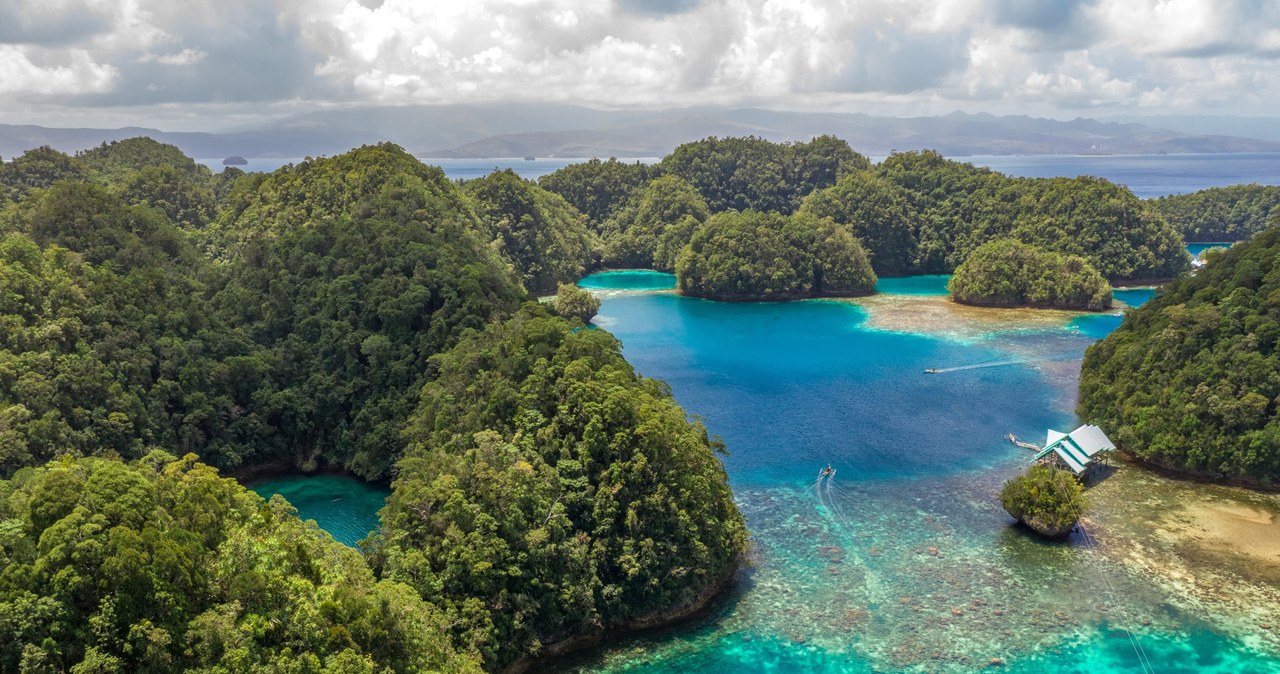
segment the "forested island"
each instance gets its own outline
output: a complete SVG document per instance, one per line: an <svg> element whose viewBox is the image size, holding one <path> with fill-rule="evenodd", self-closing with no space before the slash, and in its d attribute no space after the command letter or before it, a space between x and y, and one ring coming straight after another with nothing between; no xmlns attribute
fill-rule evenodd
<svg viewBox="0 0 1280 674"><path fill-rule="evenodd" d="M1271 228L1227 250L1214 251L1206 268L1166 285L1154 299L1127 313L1124 321L1112 334L1087 349L1082 368L1078 413L1086 422L1104 424L1119 448L1140 461L1211 479L1275 486L1280 480L1280 415L1276 414L1280 391L1280 354L1280 230Z"/></svg>
<svg viewBox="0 0 1280 674"><path fill-rule="evenodd" d="M1049 253L1082 258L1111 283L1152 282L1173 278L1190 266L1180 234L1149 205L1125 188L1098 178L1020 179L945 158L931 151L895 153L875 166L838 139L821 136L806 144L778 144L754 138L707 139L683 145L655 166L598 160L566 167L539 180L539 186L559 194L586 215L588 226L600 236L604 252L599 264L609 268L649 268L676 273L683 293L721 299L789 299L870 292L858 263L840 273L852 274L852 285L819 283L824 268L800 269L818 250L796 238L796 232L829 219L828 231L851 234L877 276L952 273L982 245L996 239L1012 239ZM1045 276L1041 281L1055 286L1046 292L1058 299L1078 295L1080 278ZM745 271L734 278L723 272L732 257ZM970 301L997 304L1004 300L969 294ZM823 241L852 250L848 244L824 235ZM749 221L758 234L750 240L743 234ZM1028 300L1018 306L1060 306ZM680 267L681 250L690 253L685 267ZM804 216L816 218L807 225L795 224ZM723 258L712 261L707 251L714 251Z"/></svg>
<svg viewBox="0 0 1280 674"><path fill-rule="evenodd" d="M1012 307L1022 306L1097 311L1111 308L1111 287L1103 277L1090 263L1080 256L1055 253L1012 239L995 239L977 248L955 272L947 287L956 302L981 306Z"/></svg>

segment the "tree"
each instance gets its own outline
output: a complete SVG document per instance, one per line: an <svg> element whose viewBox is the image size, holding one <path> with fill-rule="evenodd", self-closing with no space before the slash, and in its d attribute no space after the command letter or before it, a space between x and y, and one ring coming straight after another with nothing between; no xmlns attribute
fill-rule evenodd
<svg viewBox="0 0 1280 674"><path fill-rule="evenodd" d="M242 671L321 671L321 662L363 663L367 671L404 672L443 671L479 674L477 657L453 649L442 613L403 584L377 580L358 554L302 520L279 496L267 502L189 455L179 460L158 450L132 463L113 458L64 458L0 483L0 534L5 580L0 586L0 671L12 671L129 672L215 671L230 666ZM45 507L49 495L60 505L56 510Z"/></svg>
<svg viewBox="0 0 1280 674"><path fill-rule="evenodd" d="M916 235L915 268L924 273L948 273L958 268L976 248L995 238L1013 238L1051 252L1082 256L1110 281L1166 280L1189 268L1189 258L1176 231L1129 190L1105 180L1090 177L1041 179L1013 178L969 164L947 160L934 151L893 154L874 168L877 175L902 188L920 219Z"/></svg>
<svg viewBox="0 0 1280 674"><path fill-rule="evenodd" d="M431 360L437 375L426 387L406 436L410 442L385 511L382 549L372 556L386 578L403 581L446 611L459 647L478 651L495 670L563 639L621 626L706 599L733 573L746 546L746 532L715 451L721 446L675 404L666 385L638 376L621 356L619 342L603 330L580 330L536 303L527 303L513 319L471 333L452 350Z"/></svg>
<svg viewBox="0 0 1280 674"><path fill-rule="evenodd" d="M721 139L714 137L680 145L660 165L665 172L679 176L695 187L705 199L712 214L729 210L777 211L787 215L797 208L804 197L815 190L830 187L843 173L871 167L869 161L853 152L845 142L830 136L821 136L808 143L779 144L755 137Z"/></svg>
<svg viewBox="0 0 1280 674"><path fill-rule="evenodd" d="M4 189L4 196L13 201L22 201L32 190L47 188L60 181L76 182L85 179L88 173L82 163L65 154L46 145L28 151L8 162L0 162L0 184Z"/></svg>
<svg viewBox="0 0 1280 674"><path fill-rule="evenodd" d="M632 193L642 187L661 174L660 168L638 162L625 163L613 158L606 161L594 158L586 162L569 165L539 179L538 185L548 191L558 194L586 216L588 225L599 234L602 224L615 214L627 201Z"/></svg>
<svg viewBox="0 0 1280 674"><path fill-rule="evenodd" d="M844 176L833 186L809 195L803 202L801 210L819 217L828 217L847 227L866 249L876 275L889 276L908 274L918 269L916 232L921 229L921 223L904 189L868 171L859 171Z"/></svg>
<svg viewBox="0 0 1280 674"><path fill-rule="evenodd" d="M1190 242L1231 242L1245 240L1271 225L1271 221L1280 216L1280 186L1251 184L1206 189L1189 194L1164 196L1148 202Z"/></svg>
<svg viewBox="0 0 1280 674"><path fill-rule="evenodd" d="M1080 379L1078 413L1084 420L1106 426L1120 449L1138 460L1210 479L1272 485L1280 481L1280 419L1276 401L1280 399L1280 273L1280 230L1269 229L1220 253L1194 275L1182 277L1164 286L1154 299L1127 313L1123 324L1086 351Z"/></svg>
<svg viewBox="0 0 1280 674"><path fill-rule="evenodd" d="M876 280L866 253L854 238L830 220L803 213L786 216L774 213L728 211L716 214L695 231L677 263L677 280L681 292L689 295L724 300L784 300L826 295L837 296L860 295L873 293Z"/></svg>

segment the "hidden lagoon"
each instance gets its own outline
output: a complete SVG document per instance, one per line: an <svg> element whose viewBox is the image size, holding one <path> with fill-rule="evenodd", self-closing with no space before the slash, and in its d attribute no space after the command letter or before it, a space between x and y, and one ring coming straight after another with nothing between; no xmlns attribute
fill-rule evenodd
<svg viewBox="0 0 1280 674"><path fill-rule="evenodd" d="M725 440L730 454L722 458L752 535L752 557L731 593L698 620L614 641L602 649L548 663L549 670L586 673L975 671L1044 672L1272 672L1280 662L1280 591L1273 517L1280 500L1270 495L1177 481L1122 464L1091 488L1084 530L1062 543L1043 543L1015 526L995 498L1002 483L1023 469L1031 455L1001 439L1008 432L1038 442L1047 428L1072 429L1079 363L1085 348L1119 324L1122 309L1106 314L964 307L948 300L945 276L883 279L872 298L771 303L723 303L678 296L670 274L632 270L594 274L580 283L603 298L595 323L616 336L639 373L668 382L678 402ZM301 512L351 546L373 525L385 491L338 476L305 477L303 494L285 495ZM1155 294L1152 288L1115 290L1118 302L1135 307ZM262 495L298 488L287 480L253 485ZM343 507L362 511L358 522L341 522ZM830 463L838 473L820 484L817 471Z"/></svg>

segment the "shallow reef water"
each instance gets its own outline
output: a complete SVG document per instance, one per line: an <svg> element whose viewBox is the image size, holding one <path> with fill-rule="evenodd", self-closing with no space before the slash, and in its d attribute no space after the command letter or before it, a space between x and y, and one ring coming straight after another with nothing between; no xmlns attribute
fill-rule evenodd
<svg viewBox="0 0 1280 674"><path fill-rule="evenodd" d="M695 622L623 639L603 649L551 664L556 672L771 672L1273 672L1280 668L1280 570L1266 545L1236 549L1222 541L1271 535L1278 497L1176 481L1127 465L1111 466L1088 491L1092 506L1082 529L1063 542L1042 542L1015 525L997 502L1001 484L1024 468L1031 454L1002 440L1007 432L1040 443L1047 428L1073 429L1076 381L1082 351L1105 331L1079 328L1080 313L973 309L911 288L852 301L726 304L658 292L605 295L599 321L622 340L625 355L641 373L668 381L677 400L727 442L726 469L752 534L751 561L731 595ZM817 471L830 463L837 474L820 480Z"/></svg>
<svg viewBox="0 0 1280 674"><path fill-rule="evenodd" d="M339 542L352 547L378 527L379 521L378 514L391 492L384 486L363 481L351 476L326 474L312 475L292 475L277 476L249 483L248 487L264 498L279 494L298 510L299 516L305 520L313 520Z"/></svg>

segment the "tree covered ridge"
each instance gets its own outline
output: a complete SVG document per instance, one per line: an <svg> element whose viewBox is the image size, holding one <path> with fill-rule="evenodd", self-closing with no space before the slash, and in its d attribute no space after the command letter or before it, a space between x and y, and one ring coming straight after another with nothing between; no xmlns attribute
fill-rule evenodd
<svg viewBox="0 0 1280 674"><path fill-rule="evenodd" d="M1247 239L1268 227L1274 226L1280 216L1280 186L1250 184L1207 189L1188 194L1161 197L1151 201L1152 206L1180 231L1187 242L1233 242Z"/></svg>
<svg viewBox="0 0 1280 674"><path fill-rule="evenodd" d="M905 190L906 200L917 216L906 210L908 223L914 223L913 238L893 231L903 225L874 218L876 238L890 237L899 244L891 250L903 258L911 258L910 273L951 273L978 247L995 238L1011 237L1053 252L1083 256L1110 281L1172 278L1188 268L1190 261L1178 232L1128 189L1100 178L1015 178L969 164L948 160L933 151L895 153L873 168L875 174ZM915 247L900 253L901 246Z"/></svg>
<svg viewBox="0 0 1280 674"><path fill-rule="evenodd" d="M475 207L493 248L514 267L524 287L534 293L550 293L561 283L575 282L599 262L601 244L596 234L588 229L585 217L562 197L516 175L514 171L507 169L465 183L466 192L475 202Z"/></svg>
<svg viewBox="0 0 1280 674"><path fill-rule="evenodd" d="M1128 314L1120 327L1086 351L1081 375L1079 413L1083 419L1105 426L1122 450L1147 462L1211 477L1274 484L1280 480L1280 356L1276 355L1280 332L1280 230L1270 229L1217 255L1197 274L1172 281L1154 298Z"/></svg>
<svg viewBox="0 0 1280 674"><path fill-rule="evenodd" d="M1088 177L1039 179L1017 178L945 158L933 151L895 153L874 167L839 139L823 136L808 143L778 144L756 138L711 138L684 144L654 167L600 161L574 165L544 177L539 184L598 214L587 219L604 241L604 265L616 268L642 267L669 270L709 216L736 210L789 214L796 210L833 220L861 243L877 275L950 274L979 247L993 239L1012 238L1058 254L1082 256L1110 281L1165 280L1190 267L1180 234L1151 206L1125 188L1102 179Z"/></svg>
<svg viewBox="0 0 1280 674"><path fill-rule="evenodd" d="M1021 306L1102 311L1111 308L1111 287L1099 272L1082 257L1049 252L1013 239L995 239L977 248L955 272L947 286L956 302L985 306Z"/></svg>
<svg viewBox="0 0 1280 674"><path fill-rule="evenodd" d="M268 502L189 455L181 459L156 450L128 464L117 458L62 458L37 469L25 469L0 485L0 670L11 672L191 672L224 673L481 672L476 655L456 650L449 640L444 615L404 584L376 578L358 554L297 517L296 511L278 496Z"/></svg>
<svg viewBox="0 0 1280 674"><path fill-rule="evenodd" d="M383 549L373 554L386 577L403 580L453 616L460 642L483 653L489 664L506 664L521 656L537 653L542 645L587 630L615 627L692 602L727 579L745 548L746 531L714 451L720 447L701 424L689 422L663 383L639 377L622 357L617 340L601 330L575 330L537 304L528 304L511 320L474 333L432 361L439 374L426 388L406 434L411 446L399 464L395 490L384 513Z"/></svg>

